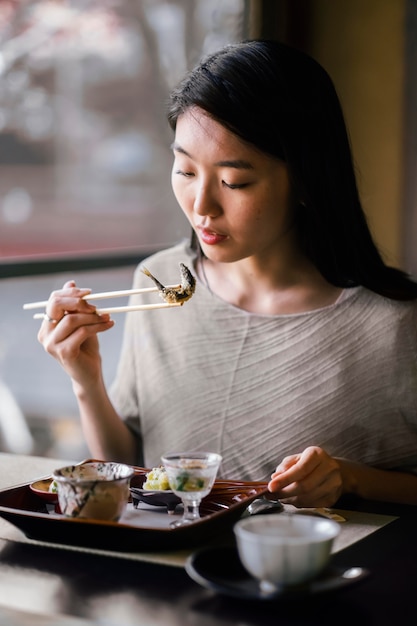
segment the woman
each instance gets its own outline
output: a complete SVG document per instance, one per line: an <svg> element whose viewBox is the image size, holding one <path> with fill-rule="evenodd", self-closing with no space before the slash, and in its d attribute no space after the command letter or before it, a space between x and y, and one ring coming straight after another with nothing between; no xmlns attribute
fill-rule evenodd
<svg viewBox="0 0 417 626"><path fill-rule="evenodd" d="M284 502L300 506L331 506L345 493L394 502L417 503L417 349L417 284L401 271L385 266L373 242L359 199L343 115L330 78L313 59L278 42L250 41L227 46L198 65L171 94L168 118L174 131L172 189L193 230L191 246L185 242L148 258L144 265L164 283L175 282L180 261L186 264L197 277L196 293L182 308L127 314L122 356L110 398L103 383L97 334L114 326L108 315L97 316L94 306L80 298L88 292L70 282L51 296L38 338L71 377L87 442L96 457L155 466L164 452L171 449L204 448L223 454L222 476L229 478L264 480L270 476L269 488ZM148 286L150 280L137 268L134 287Z"/></svg>

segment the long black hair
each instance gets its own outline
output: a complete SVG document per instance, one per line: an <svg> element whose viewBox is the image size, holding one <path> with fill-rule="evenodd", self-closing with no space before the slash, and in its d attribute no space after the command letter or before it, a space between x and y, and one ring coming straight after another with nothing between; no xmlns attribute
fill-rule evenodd
<svg viewBox="0 0 417 626"><path fill-rule="evenodd" d="M175 130L177 118L190 107L197 106L241 139L267 154L286 161L294 196L297 200L296 223L300 245L305 253L329 282L340 287L364 286L375 292L392 299L409 300L417 298L417 284L405 272L385 264L373 240L359 197L350 144L342 109L332 81L326 71L314 59L302 52L276 41L252 40L230 45L208 56L186 76L171 94L168 107L168 118L171 128Z"/></svg>

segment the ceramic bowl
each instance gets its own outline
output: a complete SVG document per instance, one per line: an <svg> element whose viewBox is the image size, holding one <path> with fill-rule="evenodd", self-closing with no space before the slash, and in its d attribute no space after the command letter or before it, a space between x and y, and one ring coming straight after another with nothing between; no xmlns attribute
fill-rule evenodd
<svg viewBox="0 0 417 626"><path fill-rule="evenodd" d="M63 467L55 470L52 475L57 484L58 501L62 514L71 517L89 518L112 521L118 521L125 509L130 496L129 488L130 480L134 473L133 468L127 465L111 462L92 461L81 464Z"/></svg>
<svg viewBox="0 0 417 626"><path fill-rule="evenodd" d="M303 583L315 578L329 563L331 551L334 540L340 532L340 525L336 522L311 515L283 514L243 518L235 524L234 529L240 560L247 571L260 581L267 592L272 588Z"/></svg>

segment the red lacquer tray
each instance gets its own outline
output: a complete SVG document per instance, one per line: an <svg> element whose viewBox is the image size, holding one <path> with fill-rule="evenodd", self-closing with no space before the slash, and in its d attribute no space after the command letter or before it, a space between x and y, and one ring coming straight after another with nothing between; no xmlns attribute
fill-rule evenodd
<svg viewBox="0 0 417 626"><path fill-rule="evenodd" d="M55 506L34 492L30 486L33 482L6 489L0 490L0 515L22 531L28 538L67 545L82 546L98 549L133 552L137 551L174 550L189 548L203 544L223 533L229 531L251 501L267 492L267 483L238 481L216 480L212 491L201 503L201 519L188 526L177 528L170 528L169 523L173 518L159 507L134 508L133 503L129 502L126 513L119 522L110 522L92 519L68 518L56 512ZM131 483L132 487L141 487L148 469L136 467Z"/></svg>

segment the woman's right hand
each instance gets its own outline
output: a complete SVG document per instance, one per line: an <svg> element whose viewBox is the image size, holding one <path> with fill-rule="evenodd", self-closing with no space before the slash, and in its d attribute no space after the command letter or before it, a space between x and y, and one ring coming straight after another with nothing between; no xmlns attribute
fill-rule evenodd
<svg viewBox="0 0 417 626"><path fill-rule="evenodd" d="M114 323L108 314L97 315L95 306L87 302L83 297L88 294L91 290L77 288L74 281L68 281L62 289L51 293L46 309L46 315L38 333L38 339L46 351L58 361L73 381L84 387L90 384L96 384L101 376L101 361L97 333L105 331L113 327Z"/></svg>

